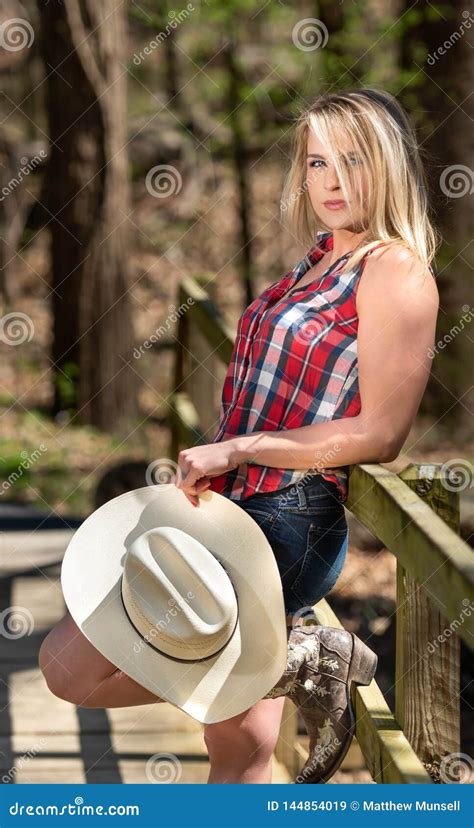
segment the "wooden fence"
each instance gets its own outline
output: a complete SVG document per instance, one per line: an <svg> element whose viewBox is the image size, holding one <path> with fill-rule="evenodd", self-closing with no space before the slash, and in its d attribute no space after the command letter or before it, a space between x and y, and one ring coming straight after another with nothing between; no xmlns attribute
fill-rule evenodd
<svg viewBox="0 0 474 828"><path fill-rule="evenodd" d="M345 507L382 542L397 558L395 712L391 711L375 680L368 686L352 686L357 721L356 737L372 777L378 783L430 783L440 779L439 770L444 758L460 752L460 638L472 649L474 640L474 555L469 546L460 538L459 493L443 479L441 466L437 464L411 464L398 476L379 464L362 464L349 467L349 495ZM181 447L211 442L209 430L215 426L216 394L220 387L217 374L223 374L232 354L234 334L224 322L209 295L196 278L184 277L180 284L174 384L171 419L172 433L171 457L176 458ZM295 706L286 699L276 757L283 762L293 777L298 773L306 757L297 738L298 715ZM314 607L315 614L329 626L341 627L340 621L324 599Z"/></svg>

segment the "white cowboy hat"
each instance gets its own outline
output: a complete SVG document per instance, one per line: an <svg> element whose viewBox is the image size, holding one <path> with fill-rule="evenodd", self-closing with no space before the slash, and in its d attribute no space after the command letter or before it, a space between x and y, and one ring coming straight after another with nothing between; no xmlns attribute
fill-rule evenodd
<svg viewBox="0 0 474 828"><path fill-rule="evenodd" d="M66 605L83 634L109 661L162 699L170 702L204 724L221 721L243 712L264 697L285 671L287 660L287 636L282 585L272 549L260 527L243 509L226 497L209 490L200 495L198 508L192 505L182 490L171 484L144 487L116 497L92 513L76 531L65 552L61 572L61 583Z"/></svg>

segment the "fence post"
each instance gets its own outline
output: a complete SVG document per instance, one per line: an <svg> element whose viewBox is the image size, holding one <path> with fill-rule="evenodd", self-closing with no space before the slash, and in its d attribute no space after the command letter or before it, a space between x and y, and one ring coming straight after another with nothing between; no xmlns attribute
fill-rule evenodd
<svg viewBox="0 0 474 828"><path fill-rule="evenodd" d="M190 332L188 345L190 353L190 372L187 387L189 395L198 414L200 430L206 442L210 442L217 428L217 407L215 398L217 390L217 358L211 351L208 343L196 324L190 320ZM207 295L212 301L214 292L212 282L207 274L194 276L195 281L206 290Z"/></svg>
<svg viewBox="0 0 474 828"><path fill-rule="evenodd" d="M290 699L286 698L284 704L280 730L278 739L274 753L276 758L287 770L292 777L296 777L300 769L301 760L296 748L298 736L298 710Z"/></svg>
<svg viewBox="0 0 474 828"><path fill-rule="evenodd" d="M185 358L189 347L189 321L185 314L178 316L175 350L175 360L173 376L173 396L178 391L184 392L184 384L187 372L185 363L190 361ZM170 445L170 456L173 461L177 462L180 447L179 432L179 425L175 416L173 416L170 421L171 438ZM180 301L181 289L178 295L178 304Z"/></svg>
<svg viewBox="0 0 474 828"><path fill-rule="evenodd" d="M439 763L446 755L460 751L460 641L454 630L431 602L429 596L429 580L424 584L424 588L397 562L396 663L395 716L416 753L433 777L438 778ZM398 476L456 532L460 532L459 492L446 488L446 478L441 476L439 464L411 464ZM413 556L418 553L414 547Z"/></svg>

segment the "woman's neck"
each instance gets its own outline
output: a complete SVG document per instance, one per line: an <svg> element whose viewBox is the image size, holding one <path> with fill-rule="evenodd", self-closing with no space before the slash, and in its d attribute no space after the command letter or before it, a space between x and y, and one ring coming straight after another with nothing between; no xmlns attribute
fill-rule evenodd
<svg viewBox="0 0 474 828"><path fill-rule="evenodd" d="M337 229L332 232L333 242L333 246L330 252L331 258L327 260L330 266L345 254L353 251L363 243L366 237L366 232L359 233L345 229Z"/></svg>

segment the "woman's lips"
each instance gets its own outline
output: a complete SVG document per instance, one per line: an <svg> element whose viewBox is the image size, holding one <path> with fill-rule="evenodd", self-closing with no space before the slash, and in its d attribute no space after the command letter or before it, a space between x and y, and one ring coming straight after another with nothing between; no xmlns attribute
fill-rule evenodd
<svg viewBox="0 0 474 828"><path fill-rule="evenodd" d="M334 210L340 209L346 205L346 202L343 200L334 200L332 201L328 201L324 202L324 206L329 209Z"/></svg>

